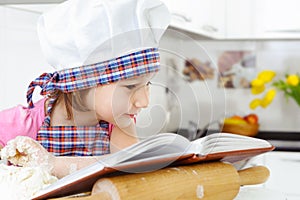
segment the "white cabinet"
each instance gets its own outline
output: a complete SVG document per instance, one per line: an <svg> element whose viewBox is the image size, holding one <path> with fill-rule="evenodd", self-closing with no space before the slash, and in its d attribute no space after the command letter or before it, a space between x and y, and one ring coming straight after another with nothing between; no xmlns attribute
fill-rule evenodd
<svg viewBox="0 0 300 200"><path fill-rule="evenodd" d="M227 0L226 7L226 31L225 38L230 39L241 39L254 38L263 39L300 38L300 12L298 11L300 6L300 1L296 0L242 0L244 1L236 0Z"/></svg>
<svg viewBox="0 0 300 200"><path fill-rule="evenodd" d="M300 12L297 11L300 7L300 0L225 0L163 0L169 8L172 15L171 27L191 32L213 39L300 39Z"/></svg>
<svg viewBox="0 0 300 200"><path fill-rule="evenodd" d="M262 5L259 17L260 21L258 29L258 33L260 37L265 38L300 38L300 14L299 10L300 6L300 0L264 0L260 2Z"/></svg>
<svg viewBox="0 0 300 200"><path fill-rule="evenodd" d="M163 0L168 7L171 13L172 17L171 23L171 27L193 33L201 35L205 37L216 38L223 37L225 29L225 17L224 19L225 12L224 8L225 4L225 0L184 0L186 1L180 0Z"/></svg>
<svg viewBox="0 0 300 200"><path fill-rule="evenodd" d="M257 4L257 0L228 0L226 1L226 5L224 8L226 11L226 31L224 37L227 39L231 39L252 38L256 35L256 22L257 16L256 18L255 12Z"/></svg>

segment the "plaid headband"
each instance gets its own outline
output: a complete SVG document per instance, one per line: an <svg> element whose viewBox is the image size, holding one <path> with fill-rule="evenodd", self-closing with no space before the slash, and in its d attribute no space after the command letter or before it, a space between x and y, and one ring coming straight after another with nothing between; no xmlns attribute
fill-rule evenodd
<svg viewBox="0 0 300 200"><path fill-rule="evenodd" d="M51 73L45 73L30 83L27 93L27 100L29 108L33 108L32 95L34 90L37 85L42 89L40 93L42 95L48 95L52 93L57 90L60 90L66 93L110 83L120 80L131 78L145 74L154 72L158 71L160 65L159 62L159 53L157 48L151 48L144 50L140 51L116 58L106 61L98 63L69 69L65 69L57 72Z"/></svg>

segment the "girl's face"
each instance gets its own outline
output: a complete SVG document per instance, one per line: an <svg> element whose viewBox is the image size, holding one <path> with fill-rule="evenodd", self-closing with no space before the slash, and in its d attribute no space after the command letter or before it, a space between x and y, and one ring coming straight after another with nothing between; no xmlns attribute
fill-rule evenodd
<svg viewBox="0 0 300 200"><path fill-rule="evenodd" d="M96 115L98 120L103 120L113 124L121 128L124 128L128 126L132 123L132 118L143 108L147 107L149 103L149 88L150 80L153 76L153 74L148 74L140 77L119 81L115 83L110 84L97 87L94 92L95 106Z"/></svg>

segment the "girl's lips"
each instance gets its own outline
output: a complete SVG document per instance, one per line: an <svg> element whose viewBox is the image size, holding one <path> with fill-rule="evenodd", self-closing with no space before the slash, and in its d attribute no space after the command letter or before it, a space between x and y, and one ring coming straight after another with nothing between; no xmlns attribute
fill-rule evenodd
<svg viewBox="0 0 300 200"><path fill-rule="evenodd" d="M135 114L127 114L132 118L136 117L135 116Z"/></svg>

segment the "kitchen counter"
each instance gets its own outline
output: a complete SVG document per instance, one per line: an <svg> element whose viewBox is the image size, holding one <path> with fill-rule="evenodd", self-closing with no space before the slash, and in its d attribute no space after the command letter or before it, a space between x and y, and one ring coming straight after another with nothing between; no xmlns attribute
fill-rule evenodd
<svg viewBox="0 0 300 200"><path fill-rule="evenodd" d="M249 167L257 165L262 165L267 167L270 171L270 176L268 180L263 184L242 188L237 200L260 199L264 199L269 200L277 199L300 200L300 192L299 188L300 182L300 175L299 171L300 167L300 152L273 151L251 158L248 162L244 167ZM258 198L259 196L263 197L269 195L268 198ZM254 198L248 198L247 196L252 197ZM274 199L273 195L276 194ZM248 193L248 195L245 194Z"/></svg>
<svg viewBox="0 0 300 200"><path fill-rule="evenodd" d="M239 194L238 194L234 200L286 200L287 198L285 194L279 191L268 189L260 187L244 186L246 187L241 187Z"/></svg>

